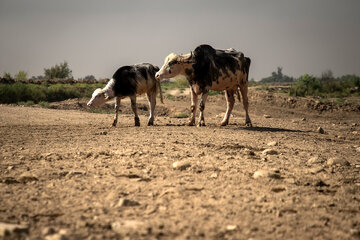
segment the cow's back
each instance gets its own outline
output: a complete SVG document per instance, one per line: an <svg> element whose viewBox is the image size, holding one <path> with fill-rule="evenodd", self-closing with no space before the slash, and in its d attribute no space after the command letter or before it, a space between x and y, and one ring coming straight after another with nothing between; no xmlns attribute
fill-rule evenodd
<svg viewBox="0 0 360 240"><path fill-rule="evenodd" d="M159 69L151 64L145 63L137 64L129 66L125 66L121 67L114 73L113 78L115 82L114 87L115 95L123 97L146 93L146 92L156 90L155 73Z"/></svg>

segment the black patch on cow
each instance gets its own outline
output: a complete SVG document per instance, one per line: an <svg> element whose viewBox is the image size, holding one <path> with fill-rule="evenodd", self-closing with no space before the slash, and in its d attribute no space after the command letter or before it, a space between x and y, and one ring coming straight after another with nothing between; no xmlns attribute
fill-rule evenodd
<svg viewBox="0 0 360 240"><path fill-rule="evenodd" d="M247 73L251 62L249 58L245 58L243 53L234 51L220 50L216 50L208 45L199 45L194 51L194 56L195 64L192 65L194 71L193 75L188 76L189 84L198 84L202 93L208 87L212 87L212 82L218 82L219 76L220 78L223 72L226 77L230 77L229 71L236 75L236 71L242 71L243 73Z"/></svg>
<svg viewBox="0 0 360 240"><path fill-rule="evenodd" d="M193 72L193 69L187 68L185 70L185 74L189 76L191 76Z"/></svg>
<svg viewBox="0 0 360 240"><path fill-rule="evenodd" d="M148 79L147 72L147 68L143 67L138 67L137 69L140 73L143 78L147 80Z"/></svg>
<svg viewBox="0 0 360 240"><path fill-rule="evenodd" d="M145 81L149 81L148 74L151 78L151 80L155 82L155 75L159 68L148 63L144 63L142 64L138 64L129 66L125 66L121 67L114 73L113 78L115 82L114 87L114 91L116 96L131 96L137 94L137 88L138 82L142 80L141 78L145 79ZM153 85L156 87L156 84Z"/></svg>

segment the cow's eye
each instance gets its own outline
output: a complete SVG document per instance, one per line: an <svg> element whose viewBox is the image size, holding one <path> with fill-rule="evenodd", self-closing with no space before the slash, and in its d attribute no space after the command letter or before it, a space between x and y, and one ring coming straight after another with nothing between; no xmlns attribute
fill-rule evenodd
<svg viewBox="0 0 360 240"><path fill-rule="evenodd" d="M170 61L169 64L170 66L176 64L176 61Z"/></svg>

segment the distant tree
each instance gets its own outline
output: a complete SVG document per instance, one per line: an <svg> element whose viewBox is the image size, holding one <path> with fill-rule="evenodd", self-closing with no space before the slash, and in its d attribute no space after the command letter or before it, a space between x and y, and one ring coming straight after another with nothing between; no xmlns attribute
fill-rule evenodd
<svg viewBox="0 0 360 240"><path fill-rule="evenodd" d="M331 81L335 80L334 75L333 77L333 72L331 70L327 70L323 72L322 73L320 80L324 82L327 81Z"/></svg>
<svg viewBox="0 0 360 240"><path fill-rule="evenodd" d="M83 80L87 81L91 80L95 80L96 79L95 76L91 75L88 75L84 77Z"/></svg>
<svg viewBox="0 0 360 240"><path fill-rule="evenodd" d="M27 73L24 71L19 71L16 75L15 73L14 79L17 81L26 81L27 79Z"/></svg>
<svg viewBox="0 0 360 240"><path fill-rule="evenodd" d="M283 74L282 71L282 67L277 67L277 71L272 72L271 76L266 78L261 79L260 82L293 82L294 80L293 78Z"/></svg>
<svg viewBox="0 0 360 240"><path fill-rule="evenodd" d="M12 77L10 73L8 72L4 72L3 74L3 78L8 79L12 79Z"/></svg>
<svg viewBox="0 0 360 240"><path fill-rule="evenodd" d="M70 70L70 69L67 62L65 60L63 63L57 64L54 66L48 69L45 68L44 71L45 78L50 79L58 78L62 79L67 78L72 78L72 70Z"/></svg>

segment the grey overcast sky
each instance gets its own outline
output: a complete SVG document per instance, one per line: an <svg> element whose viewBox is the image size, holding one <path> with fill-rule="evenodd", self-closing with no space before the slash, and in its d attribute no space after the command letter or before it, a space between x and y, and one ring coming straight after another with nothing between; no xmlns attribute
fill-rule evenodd
<svg viewBox="0 0 360 240"><path fill-rule="evenodd" d="M119 66L143 62L148 62L161 66L165 57L171 52L188 53L200 44L207 43L216 48L223 49L231 47L243 52L252 59L250 78L257 80L270 75L278 66L282 66L285 74L296 77L306 73L319 76L322 72L331 69L336 77L346 74L360 74L360 0L354 0L218 0L128 0L0 0L0 74L7 72L14 74L24 69L30 77L44 74L43 69L64 61L68 62L75 78L93 75L98 78L110 77Z"/></svg>

